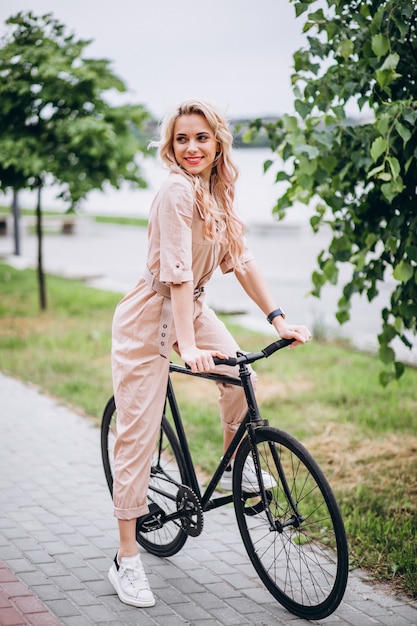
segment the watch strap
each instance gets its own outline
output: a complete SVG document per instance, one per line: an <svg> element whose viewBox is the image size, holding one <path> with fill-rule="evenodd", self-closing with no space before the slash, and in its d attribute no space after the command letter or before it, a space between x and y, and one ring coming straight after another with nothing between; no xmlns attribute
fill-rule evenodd
<svg viewBox="0 0 417 626"><path fill-rule="evenodd" d="M267 316L267 321L271 324L272 324L273 319L278 316L282 316L284 320L286 316L284 312L281 308L278 308L274 310Z"/></svg>

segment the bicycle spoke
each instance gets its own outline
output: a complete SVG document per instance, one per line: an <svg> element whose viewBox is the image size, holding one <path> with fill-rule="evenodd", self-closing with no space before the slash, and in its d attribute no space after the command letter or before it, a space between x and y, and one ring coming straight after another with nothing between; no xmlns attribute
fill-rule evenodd
<svg viewBox="0 0 417 626"><path fill-rule="evenodd" d="M271 495L271 499L249 512L247 497L235 498L235 506L238 523L248 553L259 575L269 590L284 606L297 615L311 619L323 618L333 612L340 602L346 585L347 571L347 545L342 522L338 508L327 482L312 458L303 447L290 436L270 427L257 430L257 450L261 470L271 475L276 484L266 491ZM240 449L235 462L234 493L240 491L241 473L247 457L251 455L249 443ZM271 528L270 518L274 522ZM266 510L269 506L269 516Z"/></svg>
<svg viewBox="0 0 417 626"><path fill-rule="evenodd" d="M137 534L137 541L148 551L159 556L169 556L175 554L185 543L187 536L179 519L170 519L169 516L177 513L177 500L178 486L187 481L181 449L172 428L164 416L162 420L160 432L154 450L151 469L148 493L148 505L156 505L158 512L163 519L169 518L167 522L162 525L156 523L154 529L151 522L146 526L147 532L138 523ZM114 466L114 448L117 432L117 412L112 398L107 405L103 417L101 435L101 441L103 461L107 482L112 493Z"/></svg>

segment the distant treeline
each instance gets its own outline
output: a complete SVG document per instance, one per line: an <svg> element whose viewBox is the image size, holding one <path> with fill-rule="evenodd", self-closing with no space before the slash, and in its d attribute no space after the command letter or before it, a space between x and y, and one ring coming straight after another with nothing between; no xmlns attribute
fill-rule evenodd
<svg viewBox="0 0 417 626"><path fill-rule="evenodd" d="M256 118L237 118L229 120L234 137L233 144L235 148L243 149L247 149L265 147L269 147L269 143L268 138L264 130L257 133L252 136L250 141L244 139L245 133L250 129L250 125ZM155 120L150 120L147 124L143 134L145 141L157 140L159 137L159 123ZM264 117L258 116L265 123L273 123L279 120L279 117L267 116ZM352 118L346 118L344 125L356 125L359 120Z"/></svg>
<svg viewBox="0 0 417 626"><path fill-rule="evenodd" d="M229 120L232 131L234 136L234 140L233 144L235 148L249 148L268 147L268 139L264 133L260 133L249 143L243 141L243 136L245 132L249 130L250 124L256 118L234 119ZM146 143L159 138L159 122L155 120L149 120L142 134L142 138ZM266 117L261 119L265 122L273 122L279 119L278 117Z"/></svg>

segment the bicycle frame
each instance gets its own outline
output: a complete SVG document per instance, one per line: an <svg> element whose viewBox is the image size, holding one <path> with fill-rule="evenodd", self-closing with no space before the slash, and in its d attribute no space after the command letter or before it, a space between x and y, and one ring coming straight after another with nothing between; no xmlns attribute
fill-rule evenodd
<svg viewBox="0 0 417 626"><path fill-rule="evenodd" d="M346 535L341 514L331 488L322 471L305 447L288 433L268 425L268 421L261 417L253 388L249 364L266 357L289 344L288 340L280 339L257 353L248 352L224 359L214 358L215 362L238 367L238 376L233 377L218 373L193 373L187 366L170 363L163 420L151 469L148 498L150 511L137 521L136 534L137 542L151 553L160 556L171 556L181 550L188 536L198 536L203 530L203 513L233 502L237 522L246 551L256 571L268 590L285 608L302 618L319 619L329 616L341 602L347 583L349 559ZM247 405L247 413L207 485L200 488L171 378L176 373L242 387ZM114 397L107 403L103 416L101 435L102 454L107 481L111 492L113 483L112 466L117 415ZM232 477L231 492L224 495L215 492L222 476L237 451L236 460ZM245 472L253 475L247 480Z"/></svg>
<svg viewBox="0 0 417 626"><path fill-rule="evenodd" d="M194 373L187 367L170 363L170 373L179 373L200 378L204 378L216 382L221 382L243 387L248 405L248 412L237 431L207 486L202 494L197 479L191 454L174 391L170 375L168 380L167 397L177 434L183 453L191 488L199 499L203 512L208 511L233 502L233 495L221 496L212 499L213 494L222 476L247 431L250 438L254 428L263 425L268 425L268 421L261 418L253 387L249 369L245 363L239 363L239 378L230 377L222 374L208 373ZM255 468L257 464L255 460Z"/></svg>

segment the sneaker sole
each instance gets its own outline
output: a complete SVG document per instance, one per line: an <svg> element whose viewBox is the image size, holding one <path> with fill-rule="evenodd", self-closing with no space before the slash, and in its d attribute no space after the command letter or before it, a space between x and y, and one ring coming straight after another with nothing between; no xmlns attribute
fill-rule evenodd
<svg viewBox="0 0 417 626"><path fill-rule="evenodd" d="M154 606L156 601L154 600L145 602L131 597L124 594L122 590L120 589L117 577L112 566L109 571L108 576L110 582L114 588L120 600L125 604L139 608L148 608Z"/></svg>

